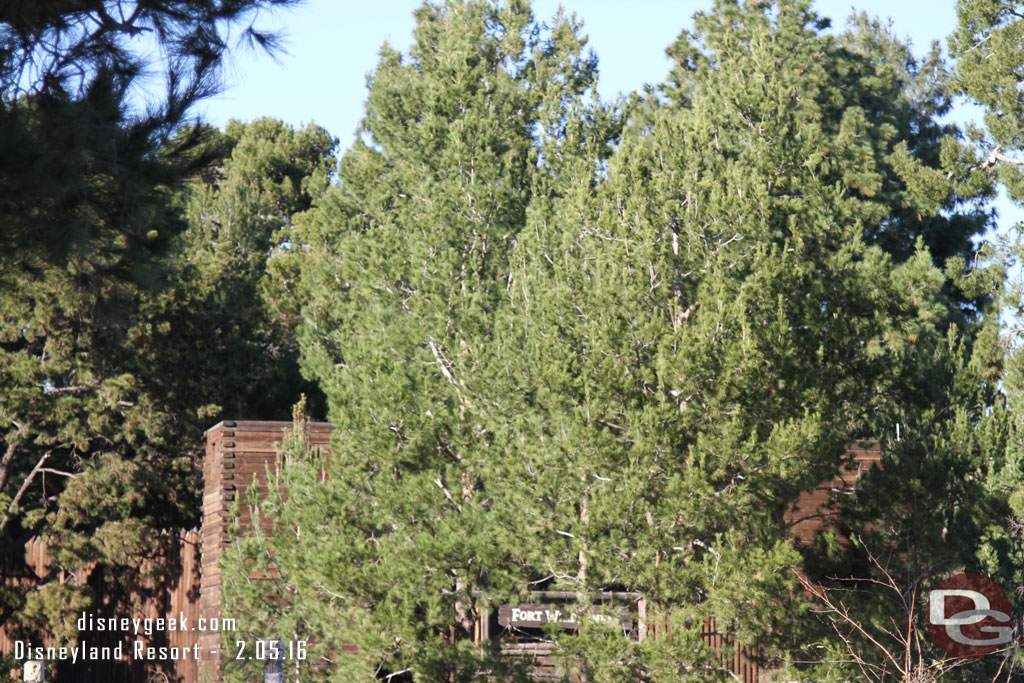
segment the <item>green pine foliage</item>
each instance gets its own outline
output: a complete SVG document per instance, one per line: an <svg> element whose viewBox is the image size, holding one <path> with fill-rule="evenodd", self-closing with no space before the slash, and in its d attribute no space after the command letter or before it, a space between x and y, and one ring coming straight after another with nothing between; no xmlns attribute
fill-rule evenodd
<svg viewBox="0 0 1024 683"><path fill-rule="evenodd" d="M850 52L850 45L891 41L877 26L859 20L838 40L820 35L806 6L782 4L772 13L725 3L695 20L695 34L681 38L671 50L678 63L665 99L650 104L642 126L628 129L601 188L550 220L552 238L536 251L533 272L544 272L543 260L554 259L554 287L544 277L532 291L567 291L565 306L554 315L578 342L565 387L583 383L571 401L587 412L579 433L571 431L561 447L588 443L585 435L606 426L608 441L586 452L590 477L583 476L575 497L581 500L596 476L639 470L623 483L599 538L609 539L602 553L613 569L595 583L648 587L662 612L736 620L738 634L787 649L814 639L814 619L786 591L794 561L782 543L781 514L799 492L829 477L846 442L891 431L894 412L926 429L949 419L947 404L977 406L962 428L976 428L985 408L997 402L991 382L1000 362L978 350L974 375L959 370L946 347L958 339L957 324L976 334L963 299L985 303L984 284L998 283L999 272L968 272L947 239L967 250L977 213L970 204L960 216L958 196L924 143L918 157L892 131L907 109L899 99L876 100L866 96L886 84L893 92L909 86L919 73L912 62L901 71ZM951 472L949 458L985 469L999 439L981 450L926 449L937 470ZM965 535L943 548L932 544L928 560L973 557L975 535ZM912 495L892 485L876 498L900 506ZM946 226L930 247L919 215ZM655 680L681 677L679 665L659 671L642 666ZM932 481L933 503L945 503L955 481L940 489ZM975 497L962 514L976 516L985 504ZM611 530L626 526L628 509L636 519L619 538ZM536 327L537 305L521 318ZM974 393L938 403L955 390ZM544 359L532 358L529 367L545 367Z"/></svg>
<svg viewBox="0 0 1024 683"><path fill-rule="evenodd" d="M234 606L262 633L303 633L335 668L302 673L311 680L358 680L398 672L412 680L465 680L512 665L489 645L471 646L473 620L537 587L578 592L583 605L599 590L639 591L660 634L641 643L594 624L552 633L566 672L592 680L709 680L729 677L697 634L709 616L767 654L789 652L806 661L842 647L825 622L811 617L793 571L809 559L823 570L885 550L914 558L909 572L945 563L996 570L1019 551L999 525L1013 471L1004 463L1008 424L998 389L1001 358L995 310L1003 269L978 267L973 244L988 222L989 176L969 173L972 153L955 128L936 121L950 106L946 71L936 49L921 61L879 24L859 16L838 36L803 2L720 2L668 49L674 65L667 82L615 106L593 97L596 68L576 21L561 15L543 32L522 3L447 2L418 9L414 45L406 56L386 46L372 75L361 136L341 160L339 179L294 225L289 248L274 260L274 293L284 317L296 321L304 371L322 387L339 433L327 460L290 445L277 484L258 508L276 520L276 535L250 537L226 558ZM833 475L850 440L884 436L886 461L869 506L846 512L853 528L875 529L860 550L794 548L782 517L801 492ZM831 661L793 675L849 677L858 670ZM875 605L858 613L872 629L885 625L890 614ZM258 569L278 578L255 587L242 579ZM888 439L897 420L907 438ZM907 542L908 524L923 529Z"/></svg>
<svg viewBox="0 0 1024 683"><path fill-rule="evenodd" d="M119 276L114 271L123 254L100 250L72 254L65 265L54 264L45 254L26 249L17 260L0 259L5 285L0 292L0 397L0 535L5 561L20 572L13 560L33 535L45 538L55 565L68 573L93 564L108 590L104 609L131 611L127 592L149 580L137 570L142 560L159 556L173 545L173 530L196 526L200 520L202 433L215 419L242 414L270 419L283 419L306 386L298 371L296 343L289 327L278 322L262 292L266 269L293 214L308 208L334 168L332 138L315 125L297 131L271 119L232 124L224 134L203 131L213 149L200 152L218 161L207 173L164 201L163 214L182 225L141 279ZM47 576L30 590L9 590L0 600L4 625L32 636L48 630L60 638L75 639L74 614L95 608L91 586Z"/></svg>
<svg viewBox="0 0 1024 683"><path fill-rule="evenodd" d="M497 665L491 653L475 653L464 640L486 601L522 590L535 573L540 543L531 536L558 536L523 523L521 510L535 507L529 481L520 480L507 422L518 386L504 371L509 349L490 341L510 286L510 263L535 195L553 201L580 149L569 136L587 134L603 156L616 124L612 113L594 105L588 94L596 69L571 18L559 17L548 35L539 31L525 5L452 4L418 10L417 43L407 58L386 47L371 83L363 136L342 159L338 183L298 225L285 258L299 261L302 324L298 331L305 369L328 394L332 421L345 426L338 457L330 461L331 480L348 482L315 515L344 520L349 532L307 519L300 543L314 543L332 564L331 577L321 577L322 567L288 565L296 590L312 589L307 602L330 592L358 599L349 618L310 619L327 647L356 642L364 671L414 669L426 681L452 674L467 678ZM384 506L368 503L366 495L388 500Z"/></svg>
<svg viewBox="0 0 1024 683"><path fill-rule="evenodd" d="M950 52L957 60L955 88L984 110L984 126L970 131L976 149L971 173L992 173L1011 199L1019 205L1024 195L1024 159L1022 137L1024 130L1024 102L1019 84L1019 72L1024 59L1020 37L1024 30L1019 3L994 0L987 2L964 0L958 3L958 29L949 39ZM1012 271L1013 281L1003 294L1001 314L1010 330L998 344L1006 350L1000 388L1005 395L1007 417L1002 442L996 444L980 443L977 447L997 449L988 459L988 467L971 473L968 479L974 487L983 487L995 504L989 506L992 521L984 527L976 564L999 578L1000 584L1020 597L1023 585L1021 545L1024 540L1024 500L1021 483L1024 448L1022 429L1022 369L1024 365L1020 341L1020 321L1024 305L1024 294L1019 267L1022 252L1020 224L1002 230L992 241L1018 265ZM1009 555L1014 561L1007 563L1003 558ZM1020 655L1018 650L1016 661L1019 667Z"/></svg>
<svg viewBox="0 0 1024 683"><path fill-rule="evenodd" d="M177 0L170 2L48 0L39 3L14 0L0 7L0 142L0 242L3 258L39 249L50 260L60 264L75 256L112 259L123 269L136 270L170 238L164 202L168 190L211 160L196 155L204 141L202 135L182 135L181 127L189 123L194 105L222 88L221 68L230 50L258 45L271 51L279 47L280 35L258 29L260 13L296 4L297 0Z"/></svg>
<svg viewBox="0 0 1024 683"><path fill-rule="evenodd" d="M1024 95L1019 86L1019 73L1024 61L1024 24L1021 20L1021 3L1006 0L960 0L957 5L958 27L949 40L950 53L957 59L955 89L984 108L984 127L970 131L977 148L975 170L993 167L1000 181L1016 201L1024 199L1024 177L1021 166L1024 128Z"/></svg>
<svg viewBox="0 0 1024 683"><path fill-rule="evenodd" d="M977 245L990 223L995 180L1020 195L1019 13L1014 3L962 0L951 68L936 47L920 59L884 25L861 14L838 33L803 0L718 0L666 49L672 65L665 82L610 104L596 97L598 65L575 15L537 22L525 0L445 0L422 5L409 52L382 47L358 137L336 166L332 136L314 124L298 130L272 119L230 123L224 132L182 123L190 105L213 89L230 23L285 1L137 3L138 13L114 22L115 3L14 3L0 7L0 128L0 257L0 560L41 534L65 571L91 564L124 595L145 580L134 568L170 547L168 530L196 524L199 515L201 431L221 417L283 419L299 394L308 394L264 497L254 489L241 501L259 522L223 554L225 601L247 639L308 640L308 659L289 674L299 680L528 681L528 662L502 656L497 641L472 642L477 621L538 589L574 592L584 613L602 590L638 592L645 602L648 636L643 642L595 620L548 632L565 678L599 681L727 681L731 675L698 633L709 617L790 679L829 681L888 677L891 662L906 680L931 680L949 669L906 607L948 574L966 570L990 575L1009 590L1024 584L1020 357L999 330L1008 261ZM851 440L879 438L884 464L840 510L852 549L829 533L807 548L794 542L784 516L799 494L834 475ZM73 641L73 613L93 608L90 587L47 577L33 590L0 594L0 621L33 637L42 628ZM126 39L149 28L172 44L165 98L145 116L124 107L143 65ZM963 130L942 121L955 94L967 94L988 109L987 130ZM329 457L308 447L306 416L338 426ZM958 680L988 680L1005 661L993 657L957 669ZM839 609L813 612L815 600L851 583L860 590ZM231 662L229 680L257 679L261 662ZM907 650L886 628L906 622L914 645ZM831 624L846 615L864 630L837 634ZM63 62L40 47L55 40L70 50ZM824 591L816 597L801 589L796 570Z"/></svg>
<svg viewBox="0 0 1024 683"><path fill-rule="evenodd" d="M294 215L306 210L323 191L334 168L334 141L324 129L313 124L297 131L275 119L261 119L245 124L233 120L214 144L223 151L222 157L177 200L188 227L173 243L168 288L147 301L143 312L148 321L137 330L146 340L146 363L169 380L164 391L200 405L212 404L205 417L246 415L269 419L288 419L293 402L304 392L311 396L311 409L317 418L323 415L323 401L317 388L302 380L297 363L297 348L290 320L278 313L265 276L285 246L281 243ZM188 377L177 376L175 368L190 367Z"/></svg>

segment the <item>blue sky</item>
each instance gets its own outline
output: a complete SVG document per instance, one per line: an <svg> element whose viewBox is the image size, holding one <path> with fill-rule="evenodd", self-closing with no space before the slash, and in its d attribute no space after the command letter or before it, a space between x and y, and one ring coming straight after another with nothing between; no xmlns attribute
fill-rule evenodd
<svg viewBox="0 0 1024 683"><path fill-rule="evenodd" d="M365 80L376 64L379 49L385 41L404 52L412 42L413 12L421 0L385 0L375 3L350 0L307 0L299 7L263 16L259 25L286 31L286 52L274 59L259 53L235 52L227 72L228 88L220 95L205 102L198 110L212 123L222 126L231 118L249 120L262 116L274 116L296 126L315 120L339 139L341 150L350 146L361 115L366 92ZM564 0L561 4L584 20L584 31L600 61L599 91L605 99L663 80L670 67L663 51L683 28L689 27L693 12L709 9L712 0ZM839 27L854 9L891 20L896 34L910 38L917 53L924 53L935 39L944 42L956 23L955 2L860 0L830 0L816 2L815 9ZM999 232L1024 219L1024 212L1003 199L995 204L1000 213ZM534 0L534 14L541 20L553 17L560 3L556 0ZM961 105L952 115L957 121L972 118L976 112Z"/></svg>
<svg viewBox="0 0 1024 683"><path fill-rule="evenodd" d="M263 54L236 54L228 71L229 87L223 94L207 102L201 109L212 123L223 125L231 117L247 120L265 115L274 116L296 125L314 120L340 139L343 149L352 141L365 98L365 76L375 68L379 47L386 41L403 52L412 43L413 13L420 0L386 0L374 4L349 0L307 0L301 6L263 17L262 26L282 28L287 32L286 54L279 55L277 62ZM605 99L662 80L669 70L664 50L683 28L689 27L693 12L711 7L711 0L633 0L564 0L564 6L584 20L584 30L600 61L600 92ZM909 36L921 52L934 40L944 40L956 23L955 3L860 1L855 7L874 15L892 18L897 35ZM816 3L817 11L841 25L855 6L850 1L834 0ZM556 14L558 0L534 0L535 17L544 20Z"/></svg>

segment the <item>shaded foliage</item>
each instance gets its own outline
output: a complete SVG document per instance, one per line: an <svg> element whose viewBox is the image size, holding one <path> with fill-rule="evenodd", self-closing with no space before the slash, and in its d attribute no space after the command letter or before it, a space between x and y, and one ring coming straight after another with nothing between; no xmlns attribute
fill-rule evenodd
<svg viewBox="0 0 1024 683"><path fill-rule="evenodd" d="M152 286L101 272L100 251L91 260L78 255L62 267L26 250L16 264L0 259L0 270L10 277L0 297L0 414L3 420L0 469L0 535L4 557L15 556L33 534L46 537L55 566L70 571L95 564L115 597L146 582L137 569L141 559L160 555L171 538L164 531L198 525L201 507L202 432L223 415L253 415L271 419L285 417L303 390L310 390L299 375L291 331L273 321L261 295L261 283L275 248L275 237L295 213L307 208L333 168L333 139L314 125L299 132L271 119L248 124L232 123L225 134L205 130L219 159L206 175L167 200L164 213L184 226L157 262ZM5 625L33 634L51 627L60 638L74 638L73 620L58 628L66 614L89 607L93 592L86 583L56 581L44 576L33 591L12 590L3 596Z"/></svg>

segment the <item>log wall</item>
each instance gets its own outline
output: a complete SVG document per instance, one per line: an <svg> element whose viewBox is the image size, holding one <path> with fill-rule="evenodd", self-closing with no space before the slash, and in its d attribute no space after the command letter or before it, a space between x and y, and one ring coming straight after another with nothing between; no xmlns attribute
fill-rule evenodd
<svg viewBox="0 0 1024 683"><path fill-rule="evenodd" d="M193 656L176 659L140 659L133 656L136 640L144 647L189 649L196 643L199 634L192 629L198 625L199 610L198 591L200 574L199 529L178 532L168 539L169 556L145 561L139 567L140 574L155 573L156 579L144 581L141 591L124 595L104 579L103 573L88 565L71 575L54 567L43 539L31 538L19 553L0 565L0 579L6 588L31 590L46 582L87 584L94 594L94 606L87 612L90 617L127 617L152 620L152 633L148 636L144 634L83 631L79 637L90 645L114 647L123 642L125 656L120 660L108 658L87 662L47 662L47 681L74 681L78 683L144 683L155 680L168 683L191 683L199 680L198 663ZM18 632L12 620L4 620L0 625L0 656L12 655L18 640L44 647L61 645L48 636L41 641L28 639L29 635ZM186 618L186 630L156 630L156 619L179 619ZM123 605L130 605L130 612L124 612Z"/></svg>
<svg viewBox="0 0 1024 683"><path fill-rule="evenodd" d="M238 495L243 494L255 480L262 480L267 468L277 466L278 446L293 423L256 421L223 421L206 432L202 538L202 565L199 607L200 615L206 618L220 618L222 609L222 582L218 564L223 548L232 542L227 529L230 507ZM213 654L220 651L220 634L205 633L200 636L201 674L210 681L220 681L223 657ZM334 429L329 423L309 423L309 442L315 446L326 446ZM241 505L240 522L243 526L251 522L248 509Z"/></svg>

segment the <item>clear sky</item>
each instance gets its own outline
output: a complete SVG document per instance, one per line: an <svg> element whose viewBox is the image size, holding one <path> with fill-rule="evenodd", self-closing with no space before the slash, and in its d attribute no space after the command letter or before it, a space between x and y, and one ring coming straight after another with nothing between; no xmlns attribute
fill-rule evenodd
<svg viewBox="0 0 1024 683"><path fill-rule="evenodd" d="M209 122L222 126L231 118L247 120L271 115L297 126L314 120L339 139L342 151L352 143L365 100L367 75L375 66L379 49L384 42L405 52L412 41L412 11L421 4L420 0L306 0L301 6L264 16L259 25L286 31L286 52L274 59L258 53L236 53L227 73L228 87L224 93L204 103L199 110ZM681 30L690 26L693 12L711 7L711 0L564 0L561 4L584 20L584 31L600 61L599 90L603 98L639 89L643 84L660 82L667 75L669 64L663 52ZM931 2L920 0L819 0L814 7L840 28L853 10L892 20L895 34L910 38L918 54L927 50L933 40L943 41L956 24L955 1ZM1023 219L1024 212L1005 201L998 201L1000 231ZM559 5L558 0L534 0L534 15L541 20L553 17ZM953 114L957 121L972 117L973 111L961 106Z"/></svg>
<svg viewBox="0 0 1024 683"><path fill-rule="evenodd" d="M375 66L379 48L385 41L404 52L412 42L413 12L420 0L384 0L376 3L350 0L306 0L302 5L264 17L262 26L283 28L287 34L286 53L278 56L277 62L263 54L236 54L228 71L229 87L223 94L207 102L201 109L212 123L223 125L231 117L247 120L264 115L275 116L295 125L315 121L340 139L342 148L349 146L361 115L366 92L365 79ZM584 20L584 30L601 63L599 89L604 98L639 89L644 83L660 82L667 74L669 64L663 52L683 28L689 27L693 12L711 7L711 0L564 0L563 5ZM817 11L841 25L854 8L892 19L897 35L909 36L920 51L949 34L956 22L955 3L866 0L856 2L832 0L816 3ZM534 0L534 15L541 20L553 17L559 5L558 0Z"/></svg>

